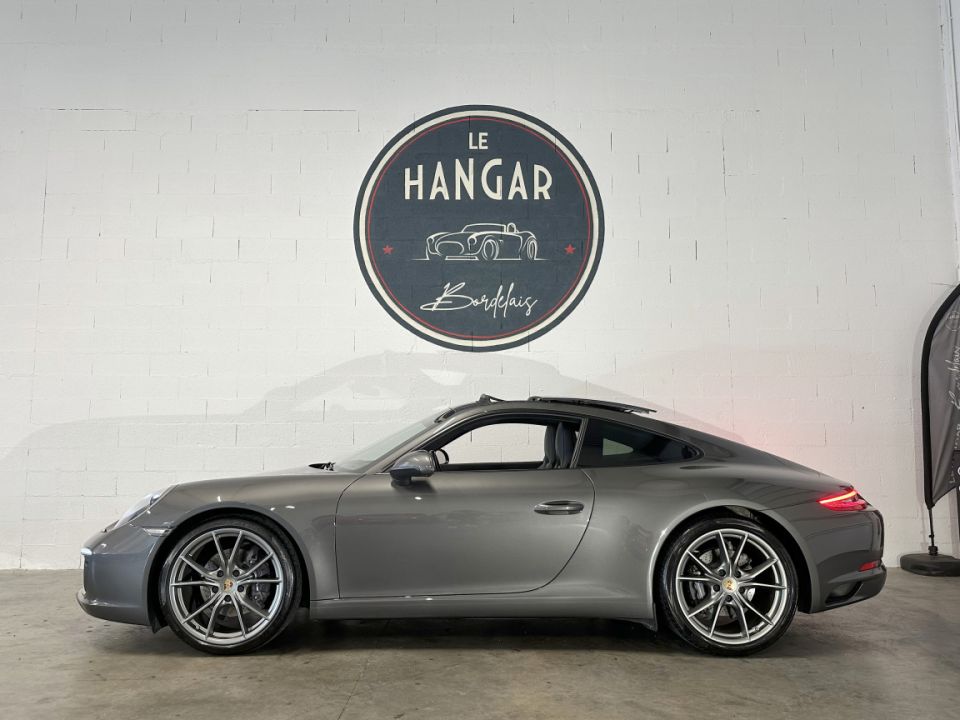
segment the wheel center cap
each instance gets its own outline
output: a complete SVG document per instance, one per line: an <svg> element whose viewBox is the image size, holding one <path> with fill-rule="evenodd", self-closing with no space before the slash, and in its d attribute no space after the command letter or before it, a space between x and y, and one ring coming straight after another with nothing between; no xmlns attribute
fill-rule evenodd
<svg viewBox="0 0 960 720"><path fill-rule="evenodd" d="M722 584L723 590L729 593L732 593L736 591L738 587L738 583L733 577L728 577L723 580Z"/></svg>
<svg viewBox="0 0 960 720"><path fill-rule="evenodd" d="M234 580L228 578L223 581L223 592L229 592L233 589L234 585Z"/></svg>

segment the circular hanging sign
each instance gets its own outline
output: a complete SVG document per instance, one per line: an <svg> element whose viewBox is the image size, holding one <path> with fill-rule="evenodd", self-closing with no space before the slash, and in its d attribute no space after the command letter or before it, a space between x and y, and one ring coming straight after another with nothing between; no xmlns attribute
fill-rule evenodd
<svg viewBox="0 0 960 720"><path fill-rule="evenodd" d="M493 351L523 344L551 330L573 310L590 285L602 254L603 214L599 193L591 172L577 150L553 128L528 114L496 106L475 105L450 108L429 115L405 128L383 148L368 171L358 195L354 221L356 252L365 280L376 298L391 316L418 336L445 347L473 351Z"/></svg>

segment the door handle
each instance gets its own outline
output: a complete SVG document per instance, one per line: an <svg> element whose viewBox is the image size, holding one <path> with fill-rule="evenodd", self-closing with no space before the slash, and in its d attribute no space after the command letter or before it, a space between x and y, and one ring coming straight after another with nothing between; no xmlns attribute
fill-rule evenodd
<svg viewBox="0 0 960 720"><path fill-rule="evenodd" d="M570 515L582 512L584 508L584 504L576 501L562 500L558 500L539 503L534 507L534 511L541 514L550 515Z"/></svg>

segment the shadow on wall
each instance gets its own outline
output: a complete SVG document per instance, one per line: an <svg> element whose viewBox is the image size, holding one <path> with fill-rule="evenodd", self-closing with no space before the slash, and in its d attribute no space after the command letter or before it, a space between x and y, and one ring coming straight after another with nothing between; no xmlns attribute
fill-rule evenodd
<svg viewBox="0 0 960 720"><path fill-rule="evenodd" d="M153 490L178 482L220 476L241 475L331 459L439 408L474 400L482 393L514 400L535 394L586 396L647 406L660 411L659 419L672 420L736 439L720 429L597 384L565 376L549 363L503 354L415 353L385 353L351 360L292 385L277 387L236 414L217 412L223 401L209 401L204 415L155 415L99 418L53 425L31 434L0 461L0 497L4 498L0 522L0 567L76 567L79 545L98 529L115 519L132 501Z"/></svg>

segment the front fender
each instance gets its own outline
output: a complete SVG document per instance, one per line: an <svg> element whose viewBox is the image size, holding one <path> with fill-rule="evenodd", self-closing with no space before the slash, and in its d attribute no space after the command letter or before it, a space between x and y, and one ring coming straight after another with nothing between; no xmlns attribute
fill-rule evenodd
<svg viewBox="0 0 960 720"><path fill-rule="evenodd" d="M135 521L138 526L169 529L151 564L153 572L170 548L167 539L179 537L177 529L220 515L236 512L258 515L274 522L288 534L303 560L310 600L338 598L335 546L335 520L337 504L344 489L356 479L356 475L319 471L315 474L203 481L177 486Z"/></svg>

